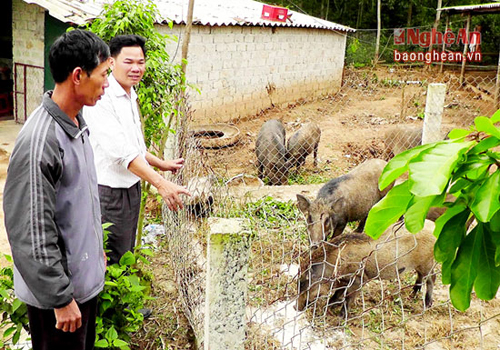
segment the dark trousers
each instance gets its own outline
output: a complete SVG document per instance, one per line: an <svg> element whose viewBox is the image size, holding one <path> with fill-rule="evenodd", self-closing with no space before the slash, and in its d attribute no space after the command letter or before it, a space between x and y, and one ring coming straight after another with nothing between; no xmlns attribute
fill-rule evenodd
<svg viewBox="0 0 500 350"><path fill-rule="evenodd" d="M135 244L141 198L141 194L140 181L129 188L113 188L106 186L99 185L98 187L101 207L102 223L113 223L107 230L109 231L107 249L110 250L107 254L110 264L118 263L121 257L128 251L133 251Z"/></svg>
<svg viewBox="0 0 500 350"><path fill-rule="evenodd" d="M96 334L96 325L97 297L94 298L82 304L78 304L82 317L82 326L74 332L64 332L55 328L56 323L55 314L53 309L46 310L37 308L32 306L27 305L28 311L29 325L33 350L93 350Z"/></svg>

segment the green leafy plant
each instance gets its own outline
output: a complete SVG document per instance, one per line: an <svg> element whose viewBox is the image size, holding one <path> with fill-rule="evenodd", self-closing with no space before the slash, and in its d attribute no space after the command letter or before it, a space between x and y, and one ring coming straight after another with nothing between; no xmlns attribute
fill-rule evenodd
<svg viewBox="0 0 500 350"><path fill-rule="evenodd" d="M3 331L0 343L1 348L9 349L11 345L16 345L19 341L23 329L28 331L28 317L26 304L15 297L14 293L13 270L12 266L13 262L11 256L7 255L4 255L10 266L0 269L0 311L2 315L0 325L0 327Z"/></svg>
<svg viewBox="0 0 500 350"><path fill-rule="evenodd" d="M442 206L447 207L446 211L436 222L434 234L437 238L434 248L435 259L442 264L442 282L450 285L450 297L453 304L458 310L466 310L470 305L472 289L481 300L489 300L495 297L500 284L500 173L498 169L500 156L495 147L500 146L500 128L494 125L500 121L500 109L491 118L477 117L474 125L469 130L455 129L449 135L450 139L420 146L406 151L396 156L388 163L379 180L379 186L382 190L404 173L408 172L408 180L392 188L384 198L372 208L368 216L365 229L367 234L377 239L387 227L404 215L405 225L411 233L415 233L421 230L429 208ZM473 217L478 224L468 232L466 222ZM444 202L448 192L457 198L451 202Z"/></svg>
<svg viewBox="0 0 500 350"><path fill-rule="evenodd" d="M141 262L145 264L149 264L147 257L152 255L152 251L146 247L136 247L134 254L129 251L122 256L118 264L108 265L106 273L104 290L98 295L98 312L96 320L96 337L95 348L120 349L125 350L130 349L131 334L139 330L143 323L143 315L138 311L144 307L145 300L152 299L148 296L149 288L148 280L142 277L143 273L137 266L137 262ZM110 222L103 224L104 242L105 251L108 252L107 246L109 231L106 229L111 226Z"/></svg>
<svg viewBox="0 0 500 350"><path fill-rule="evenodd" d="M150 249L136 249L136 253L128 252L122 256L118 264L114 264L107 267L107 271L104 290L99 294L99 304L96 331L97 337L95 345L96 348L116 349L130 349L131 334L139 330L143 323L143 315L138 311L144 307L144 302L149 298L147 294L149 286L141 277L141 273L139 269L135 267L137 260L146 261L145 256L151 255Z"/></svg>
<svg viewBox="0 0 500 350"><path fill-rule="evenodd" d="M291 185L297 184L301 185L308 184L318 184L328 182L331 178L321 175L321 173L316 173L296 172L292 172L289 177L288 180L288 184Z"/></svg>
<svg viewBox="0 0 500 350"><path fill-rule="evenodd" d="M383 87L394 88L392 87L397 87L401 86L402 83L399 80L395 79L387 79L385 78L380 81L380 82Z"/></svg>
<svg viewBox="0 0 500 350"><path fill-rule="evenodd" d="M296 205L294 201L280 201L268 196L255 202L249 203L247 204L239 210L233 213L233 217L243 217L249 220L251 229L256 232L260 229L269 230L276 230L277 232L276 236L284 237L288 235L294 235L298 233L291 229L296 226L296 223L302 221L302 214ZM304 227L304 231L300 233L301 238L307 240L307 234Z"/></svg>

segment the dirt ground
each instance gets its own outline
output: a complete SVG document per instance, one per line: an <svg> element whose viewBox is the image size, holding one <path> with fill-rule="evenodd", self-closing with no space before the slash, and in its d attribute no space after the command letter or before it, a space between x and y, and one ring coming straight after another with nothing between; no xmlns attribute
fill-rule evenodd
<svg viewBox="0 0 500 350"><path fill-rule="evenodd" d="M406 99L403 107L400 89L378 87L376 93L369 94L353 89L346 93L342 93L311 102L301 102L282 108L277 107L264 111L258 115L244 120L233 120L231 124L240 130L240 142L231 147L220 149L203 149L202 155L207 165L217 173L229 177L243 173L257 176L255 149L255 143L259 130L264 122L271 119L278 119L284 124L288 139L303 123L314 121L320 126L322 134L318 152L318 165L315 169L312 165L312 155L306 159L306 171L319 174L326 178L333 178L343 174L366 159L374 158L390 159L384 140L385 132L393 126L422 127L423 121L417 114L422 114L425 101L425 88L409 86L405 88ZM454 102L461 99L460 93L447 95L445 104L453 108L445 108L441 129L443 133L455 127L468 127L473 121L474 113L467 105Z"/></svg>

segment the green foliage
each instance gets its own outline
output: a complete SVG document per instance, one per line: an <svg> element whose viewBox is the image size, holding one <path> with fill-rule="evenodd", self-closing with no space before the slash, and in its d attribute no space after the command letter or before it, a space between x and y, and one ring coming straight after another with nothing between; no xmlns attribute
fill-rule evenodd
<svg viewBox="0 0 500 350"><path fill-rule="evenodd" d="M120 259L119 263L107 266L104 290L98 295L98 310L96 322L96 337L95 348L118 349L125 350L130 349L129 343L131 339L131 334L139 330L143 322L143 315L137 311L144 307L144 302L148 299L149 285L145 278L141 278L142 273L137 267L138 260L148 265L149 263L146 257L152 255L152 251L145 247L136 247L135 253L129 252L125 253ZM106 229L112 224L106 223L103 226L105 252L109 251L106 248L109 233Z"/></svg>
<svg viewBox="0 0 500 350"><path fill-rule="evenodd" d="M96 348L115 349L130 349L129 343L131 334L139 330L143 322L143 316L137 311L144 307L144 302L149 298L147 294L149 287L145 278L141 278L141 271L135 266L138 260L148 264L146 257L152 255L151 249L136 249L136 253L128 252L121 258L119 263L107 267L104 290L98 296L98 313L96 323ZM0 347L7 349L18 343L23 329L29 332L28 325L27 306L14 296L13 268L11 266L0 269L0 306L1 318L0 327L3 331ZM12 257L5 255L8 262L12 264ZM102 226L107 229L108 224ZM105 238L107 234L105 229Z"/></svg>
<svg viewBox="0 0 500 350"><path fill-rule="evenodd" d="M295 172L291 172L289 176L288 181L288 185L292 185L296 184L300 185L311 184L318 184L327 182L331 179L330 178L324 176L319 173L296 172Z"/></svg>
<svg viewBox="0 0 500 350"><path fill-rule="evenodd" d="M360 42L358 38L351 37L347 39L347 44L345 60L346 65L351 65L357 68L361 68L367 66L371 64L374 57L375 52L374 48L364 44Z"/></svg>
<svg viewBox="0 0 500 350"><path fill-rule="evenodd" d="M144 307L144 302L149 298L147 294L149 287L141 276L141 272L136 266L136 261L139 260L147 262L145 255L151 255L151 251L146 249L136 249L136 253L128 252L122 256L118 264L114 264L107 267L105 285L103 290L99 296L99 302L96 332L97 336L95 346L96 348L117 349L130 349L129 344L131 338L131 334L139 330L143 322L143 316L138 310Z"/></svg>
<svg viewBox="0 0 500 350"><path fill-rule="evenodd" d="M256 233L260 229L268 231L276 231L275 237L284 237L297 235L296 229L297 223L303 223L302 214L296 205L294 201L280 201L268 196L255 202L247 204L239 210L232 213L232 217L242 217L248 219L253 233ZM306 241L308 241L308 237L304 226L304 230L301 230L300 236Z"/></svg>
<svg viewBox="0 0 500 350"><path fill-rule="evenodd" d="M406 151L396 156L388 163L379 180L379 187L384 188L401 175L408 171L408 180L390 190L385 198L375 205L369 213L365 229L367 234L376 238L391 224L404 214L405 224L409 231L415 233L421 230L428 210L432 207L444 206L448 209L436 222L434 234L437 238L434 250L435 259L442 264L442 278L444 284L450 284L450 295L453 305L460 310L466 310L470 305L472 289L480 299L489 300L495 296L500 285L500 174L498 168L500 155L495 148L500 145L500 129L495 124L500 121L500 109L491 118L477 117L474 125L468 130L455 129L451 132L448 140L420 146ZM475 218L477 225L467 233L467 223L470 218ZM452 202L445 202L446 194L452 194L457 198Z"/></svg>
<svg viewBox="0 0 500 350"><path fill-rule="evenodd" d="M10 349L10 345L16 345L19 340L23 329L28 330L28 323L27 308L25 304L15 297L14 292L12 258L8 255L3 255L12 266L2 268L0 271L0 306L1 318L0 327L3 331L1 340L0 341L0 348Z"/></svg>

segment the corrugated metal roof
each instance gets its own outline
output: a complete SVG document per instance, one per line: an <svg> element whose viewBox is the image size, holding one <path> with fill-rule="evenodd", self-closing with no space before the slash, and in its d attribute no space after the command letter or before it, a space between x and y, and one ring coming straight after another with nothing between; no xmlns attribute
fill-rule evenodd
<svg viewBox="0 0 500 350"><path fill-rule="evenodd" d="M355 32L352 28L304 14L289 10L290 19L285 22L272 21L261 19L263 4L259 2L250 0L195 0L195 4L193 16L193 22L198 24L214 26L229 25L270 26L303 27L310 28L318 28L338 31ZM156 0L155 2L163 16L173 20L175 24L186 23L188 0Z"/></svg>
<svg viewBox="0 0 500 350"><path fill-rule="evenodd" d="M451 14L458 13L463 13L468 12L477 14L486 13L500 13L500 3L496 2L498 3L493 3L473 5L454 6L441 8L440 11L447 12Z"/></svg>
<svg viewBox="0 0 500 350"><path fill-rule="evenodd" d="M50 15L59 20L66 23L73 23L79 25L85 24L87 20L97 17L102 10L104 1L100 0L46 0L22 0L25 2L31 4L35 4L46 9Z"/></svg>
<svg viewBox="0 0 500 350"><path fill-rule="evenodd" d="M354 32L352 28L293 11L289 11L289 21L280 22L261 19L263 3L251 0L195 0L193 23L210 26L234 25L257 26L272 26L295 27L327 29L335 31ZM34 3L48 10L50 15L64 22L70 23L81 24L98 16L105 3L113 3L115 0L22 0L28 3ZM184 24L187 18L188 0L154 0L162 17L159 22L170 20L177 24Z"/></svg>

